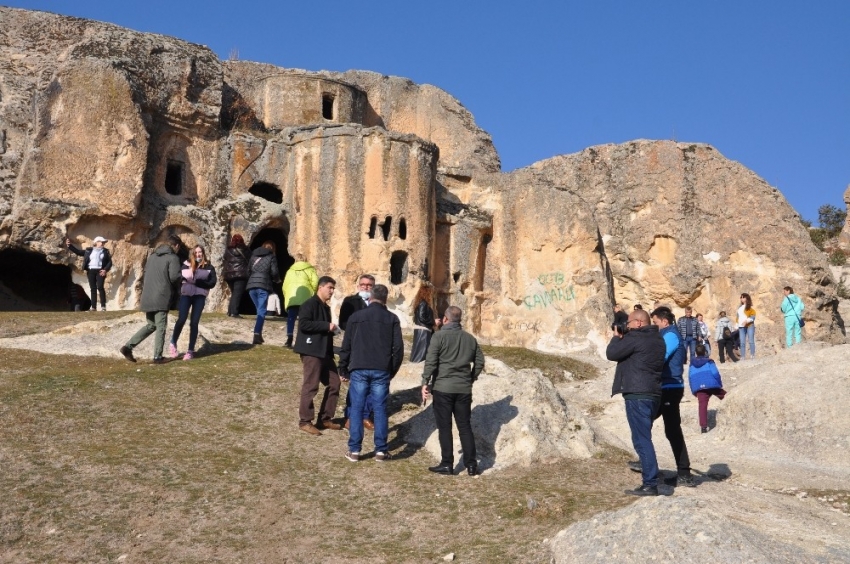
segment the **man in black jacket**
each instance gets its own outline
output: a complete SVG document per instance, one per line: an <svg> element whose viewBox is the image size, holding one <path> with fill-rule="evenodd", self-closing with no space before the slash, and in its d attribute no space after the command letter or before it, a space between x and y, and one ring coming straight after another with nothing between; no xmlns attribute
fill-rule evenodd
<svg viewBox="0 0 850 564"><path fill-rule="evenodd" d="M320 429L340 430L341 426L331 421L335 413L340 389L340 379L333 355L333 336L339 329L332 321L330 308L328 304L335 290L335 279L324 275L318 279L317 293L302 304L299 313L298 331L293 350L301 355L303 371L303 379L299 409L299 429L313 435L321 435ZM317 420L317 425L313 425L314 407L313 400L318 391L320 383L326 385Z"/></svg>
<svg viewBox="0 0 850 564"><path fill-rule="evenodd" d="M355 313L367 308L370 302L371 294L373 288L375 284L375 277L369 274L362 274L358 279L358 292L344 299L340 308L339 321L340 328L345 332L349 318ZM371 399L367 392L362 415L363 425L370 430L374 430L374 425L371 417L373 410L371 403ZM346 397L344 412L345 424L345 429L350 429L350 417L351 406L350 387Z"/></svg>
<svg viewBox="0 0 850 564"><path fill-rule="evenodd" d="M370 304L367 308L357 312L349 318L340 356L340 371L344 378L350 378L351 407L355 414L362 412L368 394L371 398L374 411L374 429L375 461L384 461L390 458L387 446L388 432L388 418L386 407L390 381L398 371L402 363L404 350L399 320L397 316L387 310L386 305L389 290L383 285L375 285L372 290ZM350 433L346 458L353 462L358 462L363 438L363 422L358 416L350 424Z"/></svg>
<svg viewBox="0 0 850 564"><path fill-rule="evenodd" d="M642 485L634 490L626 490L626 494L642 496L658 495L657 485L659 472L656 455L652 441L652 428L654 419L660 408L661 392L661 379L665 356L665 343L656 326L650 324L649 314L642 310L635 310L629 316L627 327L629 331L624 335L615 332L606 350L607 359L618 363L612 389L612 395L623 394L627 417L631 432L633 445L640 458L642 478Z"/></svg>
<svg viewBox="0 0 850 564"><path fill-rule="evenodd" d="M104 284L106 275L112 267L111 255L104 245L107 241L104 237L98 236L94 238L93 247L88 247L83 251L73 246L69 238L64 239L66 246L70 251L79 256L83 256L83 270L86 272L90 287L91 310L96 312L98 295L100 299L102 312L106 310L106 300Z"/></svg>

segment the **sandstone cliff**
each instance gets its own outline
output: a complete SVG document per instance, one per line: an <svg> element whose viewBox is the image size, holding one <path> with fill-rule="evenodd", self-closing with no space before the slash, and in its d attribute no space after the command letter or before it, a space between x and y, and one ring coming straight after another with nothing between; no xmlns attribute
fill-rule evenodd
<svg viewBox="0 0 850 564"><path fill-rule="evenodd" d="M467 326L487 341L562 352L603 347L612 301L692 305L713 322L719 309L733 310L742 291L755 298L761 351L781 347L780 289L790 283L806 301L806 338L843 342L843 324L836 312L835 282L792 209L779 192L750 171L706 145L643 141L589 148L577 154L557 157L505 174L491 140L459 102L438 88L365 71L313 72L240 61L221 62L208 48L161 36L135 32L104 23L0 7L0 269L5 277L27 277L26 269L10 268L23 257L42 257L52 264L67 265L66 278L83 283L78 260L59 246L66 235L85 246L98 234L109 238L115 266L106 281L110 308L133 308L137 304L146 257L158 239L177 233L187 245L203 244L218 265L228 238L238 232L255 247L268 238L279 243L279 263L284 270L301 253L322 272L337 277L340 297L352 292L358 272L371 272L392 288L391 308L408 321L411 301L421 281L430 280L437 289L439 310L454 302L466 310ZM222 286L211 293L207 309L222 309L227 289ZM44 292L61 292L64 279Z"/></svg>

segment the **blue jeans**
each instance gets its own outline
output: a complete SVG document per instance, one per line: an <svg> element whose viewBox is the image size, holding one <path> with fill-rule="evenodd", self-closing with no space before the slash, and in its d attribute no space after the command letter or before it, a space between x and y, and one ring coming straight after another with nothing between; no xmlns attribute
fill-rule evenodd
<svg viewBox="0 0 850 564"><path fill-rule="evenodd" d="M372 419L373 414L372 399L371 395L367 393L365 400L361 419ZM351 393L351 389L350 385L346 397L346 401L344 409L344 418L349 420L352 406Z"/></svg>
<svg viewBox="0 0 850 564"><path fill-rule="evenodd" d="M266 290L259 288L253 288L247 291L251 299L255 306L257 313L254 330L254 334L262 334L265 319L267 311L268 293Z"/></svg>
<svg viewBox="0 0 850 564"><path fill-rule="evenodd" d="M688 350L688 359L693 359L696 355L695 350L697 343L697 339L694 337L685 337L683 340L684 345Z"/></svg>
<svg viewBox="0 0 850 564"><path fill-rule="evenodd" d="M198 325L205 304L206 296L202 295L196 295L194 296L180 296L178 303L178 317L174 327L171 342L176 346L185 323L189 315L189 311L191 307L190 332L188 351L194 352L198 331Z"/></svg>
<svg viewBox="0 0 850 564"><path fill-rule="evenodd" d="M751 325L748 327L739 327L740 347L740 356L743 361L746 357L746 345L748 340L749 343L751 358L755 358L755 344L754 340L755 326Z"/></svg>
<svg viewBox="0 0 850 564"><path fill-rule="evenodd" d="M291 306L286 308L287 316L287 335L289 336L293 335L294 331L295 322L299 314L300 306Z"/></svg>
<svg viewBox="0 0 850 564"><path fill-rule="evenodd" d="M643 399L625 400L626 415L631 432L633 446L640 459L642 471L642 486L657 487L659 470L655 450L652 441L652 431L653 421L660 408L660 396L657 400Z"/></svg>
<svg viewBox="0 0 850 564"><path fill-rule="evenodd" d="M349 389L352 403L351 407L354 414L363 413L367 395L371 397L375 414L374 421L374 443L376 452L387 452L388 426L388 415L386 409L390 381L391 377L389 372L377 370L355 370L350 372L350 385ZM360 453L364 434L363 419L359 417L353 417L350 421L348 448L350 452Z"/></svg>

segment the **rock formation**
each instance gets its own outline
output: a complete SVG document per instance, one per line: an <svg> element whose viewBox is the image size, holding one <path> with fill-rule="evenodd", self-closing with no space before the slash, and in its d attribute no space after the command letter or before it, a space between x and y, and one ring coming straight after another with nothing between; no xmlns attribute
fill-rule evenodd
<svg viewBox="0 0 850 564"><path fill-rule="evenodd" d="M106 281L110 308L134 308L139 298L145 261L150 249L167 234L178 234L187 245L203 243L216 265L230 236L239 233L255 247L270 238L278 243L280 266L285 269L301 253L323 273L338 278L339 297L352 292L359 272L371 272L392 288L390 306L407 322L416 288L426 279L436 286L439 311L452 302L464 308L468 326L485 341L556 351L598 350L604 343L612 301L692 305L712 322L720 309L734 310L740 291L754 295L762 351L780 348L782 323L778 310L782 287L789 283L806 301L806 337L843 343L843 324L836 311L835 282L793 210L780 193L750 171L703 144L642 141L595 147L503 174L491 140L459 102L438 88L369 72L311 72L240 61L221 62L207 47L103 23L0 7L0 281L10 288L26 286L8 279L26 277L33 257L64 267L53 286L42 280L41 294L61 293L70 279L83 283L79 262L59 245L66 235L85 246L98 234L109 238L115 266ZM226 287L212 291L207 308L223 309Z"/></svg>

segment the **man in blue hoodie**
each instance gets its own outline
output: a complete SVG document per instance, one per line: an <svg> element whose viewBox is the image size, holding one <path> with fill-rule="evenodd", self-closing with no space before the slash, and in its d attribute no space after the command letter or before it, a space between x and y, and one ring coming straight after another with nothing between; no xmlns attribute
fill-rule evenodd
<svg viewBox="0 0 850 564"><path fill-rule="evenodd" d="M685 346L676 323L675 317L668 307L659 307L651 313L653 323L659 327L659 331L665 343L666 350L661 382L661 405L659 415L663 418L666 437L670 443L677 466L677 478L665 479L665 485L694 487L696 484L691 473L689 457L681 426L680 403L684 394L684 378Z"/></svg>

